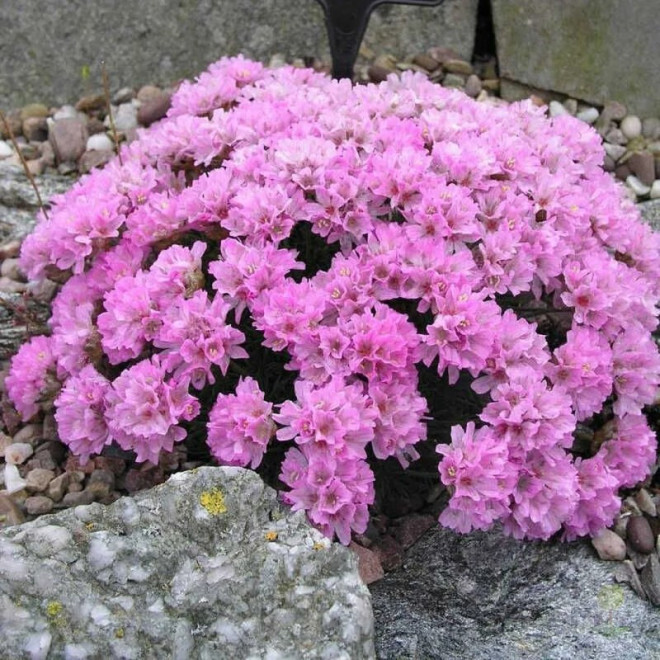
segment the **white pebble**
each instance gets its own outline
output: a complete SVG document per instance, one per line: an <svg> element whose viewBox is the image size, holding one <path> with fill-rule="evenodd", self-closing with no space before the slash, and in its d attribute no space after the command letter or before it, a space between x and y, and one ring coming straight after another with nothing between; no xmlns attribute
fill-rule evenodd
<svg viewBox="0 0 660 660"><path fill-rule="evenodd" d="M650 198L653 199L660 199L660 180L655 180L652 185L650 191Z"/></svg>
<svg viewBox="0 0 660 660"><path fill-rule="evenodd" d="M577 114L577 118L586 123L591 125L598 119L599 113L597 109L592 107L588 107L581 111Z"/></svg>
<svg viewBox="0 0 660 660"><path fill-rule="evenodd" d="M628 115L622 120L621 125L621 130L624 135L629 139L633 139L639 137L641 134L642 128L642 124L640 119L636 116L632 115Z"/></svg>
<svg viewBox="0 0 660 660"><path fill-rule="evenodd" d="M31 445L27 443L12 443L5 448L5 459L6 463L14 465L19 465L23 463L32 455L34 451Z"/></svg>
<svg viewBox="0 0 660 660"><path fill-rule="evenodd" d="M124 103L113 110L113 119L116 130L124 132L137 127L137 108L131 103ZM105 127L110 127L110 119L107 115L104 121Z"/></svg>
<svg viewBox="0 0 660 660"><path fill-rule="evenodd" d="M86 150L107 151L111 151L114 149L114 145L111 139L104 133L100 133L92 135L88 139L86 145Z"/></svg>
<svg viewBox="0 0 660 660"><path fill-rule="evenodd" d="M52 118L54 122L62 119L70 118L74 118L78 116L78 112L73 105L64 105L54 113Z"/></svg>
<svg viewBox="0 0 660 660"><path fill-rule="evenodd" d="M8 158L14 153L13 149L9 143L0 140L0 159Z"/></svg>
<svg viewBox="0 0 660 660"><path fill-rule="evenodd" d="M5 489L9 495L10 494L18 492L24 488L28 484L20 475L17 466L6 462L4 472Z"/></svg>
<svg viewBox="0 0 660 660"><path fill-rule="evenodd" d="M626 183L631 190L639 197L646 195L650 192L651 188L645 185L636 177L631 175L626 178Z"/></svg>
<svg viewBox="0 0 660 660"><path fill-rule="evenodd" d="M568 110L560 103L556 101L551 101L549 105L549 113L550 117L556 117L570 114L569 113Z"/></svg>
<svg viewBox="0 0 660 660"><path fill-rule="evenodd" d="M606 153L608 155L616 162L626 153L626 147L622 145L616 144L612 144L605 142L603 146Z"/></svg>

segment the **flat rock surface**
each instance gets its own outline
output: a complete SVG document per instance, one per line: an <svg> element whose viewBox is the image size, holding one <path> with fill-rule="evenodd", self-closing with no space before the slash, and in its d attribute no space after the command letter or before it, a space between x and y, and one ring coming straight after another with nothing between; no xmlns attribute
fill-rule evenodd
<svg viewBox="0 0 660 660"><path fill-rule="evenodd" d="M658 37L659 14L657 0L637 0L633 3L622 0L572 0L568 2L540 2L536 0L491 0L500 70L503 79L516 81L537 88L559 92L600 106L612 99L623 99L630 110L645 116L655 116L660 106L660 67L654 64L660 56L660 41ZM501 88L505 96L507 87Z"/></svg>
<svg viewBox="0 0 660 660"><path fill-rule="evenodd" d="M322 658L327 660L373 658L373 625L369 592L359 579L355 558L347 548L331 543L308 525L302 513L293 514L279 505L274 491L265 486L257 474L243 469L206 467L174 475L167 483L132 498L123 498L109 506L81 506L0 531L0 628L3 632L2 658L174 658L184 660L199 658Z"/></svg>
<svg viewBox="0 0 660 660"><path fill-rule="evenodd" d="M660 612L640 599L626 586L613 583L614 566L600 561L585 542L566 544L519 542L495 532L460 535L450 530L436 528L428 532L409 552L402 567L371 586L375 620L377 657L385 659L438 658L445 660L521 660L525 659L582 660L597 658L604 660L650 660L660 657Z"/></svg>
<svg viewBox="0 0 660 660"><path fill-rule="evenodd" d="M660 231L660 199L656 199L639 204L639 208L643 219L651 225L656 231Z"/></svg>

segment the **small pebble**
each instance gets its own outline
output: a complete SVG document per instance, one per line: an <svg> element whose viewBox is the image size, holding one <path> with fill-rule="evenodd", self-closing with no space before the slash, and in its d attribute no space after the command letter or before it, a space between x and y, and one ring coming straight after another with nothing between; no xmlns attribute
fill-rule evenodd
<svg viewBox="0 0 660 660"><path fill-rule="evenodd" d="M577 114L578 108L578 104L575 99L569 98L564 101L563 105L566 110L570 114L574 116Z"/></svg>
<svg viewBox="0 0 660 660"><path fill-rule="evenodd" d="M657 517L657 512L656 505L653 499L650 494L646 489L642 488L637 492L635 496L635 500L639 507L642 512L647 514L652 517Z"/></svg>
<svg viewBox="0 0 660 660"><path fill-rule="evenodd" d="M565 107L557 101L550 101L549 106L549 116L552 117L564 116L569 114Z"/></svg>
<svg viewBox="0 0 660 660"><path fill-rule="evenodd" d="M26 424L18 430L14 436L14 442L19 443L26 443L34 446L43 438L42 428L42 424Z"/></svg>
<svg viewBox="0 0 660 660"><path fill-rule="evenodd" d="M85 174L96 168L101 168L113 159L115 155L114 150L89 150L82 155L78 163L78 169L81 174Z"/></svg>
<svg viewBox="0 0 660 660"><path fill-rule="evenodd" d="M638 197L642 197L650 193L650 186L646 185L635 176L631 175L625 178L625 181L628 186Z"/></svg>
<svg viewBox="0 0 660 660"><path fill-rule="evenodd" d="M15 258L9 258L4 260L0 266L0 274L13 280L18 281L25 281L25 277L19 266L19 259Z"/></svg>
<svg viewBox="0 0 660 660"><path fill-rule="evenodd" d="M602 114L608 118L608 120L623 120L627 113L627 107L621 103L617 101L608 101L605 105Z"/></svg>
<svg viewBox="0 0 660 660"><path fill-rule="evenodd" d="M463 60L457 59L450 59L443 62L443 67L446 72L456 74L467 76L471 75L473 72L473 68L471 64Z"/></svg>
<svg viewBox="0 0 660 660"><path fill-rule="evenodd" d="M45 492L50 482L54 479L55 473L51 470L38 468L29 472L26 477L26 488L32 492Z"/></svg>
<svg viewBox="0 0 660 660"><path fill-rule="evenodd" d="M445 75L442 83L444 87L451 88L463 88L465 84L465 77L462 75L451 73Z"/></svg>
<svg viewBox="0 0 660 660"><path fill-rule="evenodd" d="M620 160L626 152L626 147L618 144L613 144L606 142L603 145L605 151L615 162Z"/></svg>
<svg viewBox="0 0 660 660"><path fill-rule="evenodd" d="M623 561L626 557L626 544L620 536L610 529L604 529L595 537L591 539L591 543L597 552L600 559L607 561Z"/></svg>
<svg viewBox="0 0 660 660"><path fill-rule="evenodd" d="M590 125L595 123L599 116L599 113L597 109L592 107L588 107L581 111L577 114L577 118L582 121Z"/></svg>
<svg viewBox="0 0 660 660"><path fill-rule="evenodd" d="M633 516L629 521L627 527L627 539L633 549L642 554L650 554L655 548L655 539L648 521L642 516Z"/></svg>
<svg viewBox="0 0 660 660"><path fill-rule="evenodd" d="M26 485L26 481L21 477L16 465L8 463L6 463L4 470L5 489L8 494L16 493L24 489Z"/></svg>
<svg viewBox="0 0 660 660"><path fill-rule="evenodd" d="M653 199L660 199L660 180L655 180L650 190L650 198Z"/></svg>
<svg viewBox="0 0 660 660"><path fill-rule="evenodd" d="M23 513L13 500L5 493L0 493L0 527L4 527L12 525L16 525L25 522L25 517Z"/></svg>
<svg viewBox="0 0 660 660"><path fill-rule="evenodd" d="M616 164L614 160L610 156L606 154L604 160L603 165L603 169L607 172L614 172L616 167Z"/></svg>
<svg viewBox="0 0 660 660"><path fill-rule="evenodd" d="M465 93L472 98L476 98L482 90L482 84L480 78L473 74L468 77L465 86Z"/></svg>
<svg viewBox="0 0 660 660"><path fill-rule="evenodd" d="M646 186L651 186L655 178L655 167L653 155L647 151L637 152L632 154L627 162L632 173Z"/></svg>
<svg viewBox="0 0 660 660"><path fill-rule="evenodd" d="M412 62L422 67L428 71L431 72L435 71L441 64L434 58L429 55L424 53L416 54Z"/></svg>
<svg viewBox="0 0 660 660"><path fill-rule="evenodd" d="M390 70L380 66L375 65L371 65L368 69L368 75L371 81L375 83L379 83L385 81L392 72Z"/></svg>
<svg viewBox="0 0 660 660"><path fill-rule="evenodd" d="M649 140L656 140L660 138L660 118L654 117L643 119L642 124L642 133L643 137Z"/></svg>
<svg viewBox="0 0 660 660"><path fill-rule="evenodd" d="M642 131L642 123L638 116L628 115L621 121L621 130L624 136L629 139L633 139L639 137Z"/></svg>
<svg viewBox="0 0 660 660"><path fill-rule="evenodd" d="M86 145L86 150L109 151L114 151L114 144L112 140L104 133L99 133L90 136L87 140Z"/></svg>
<svg viewBox="0 0 660 660"><path fill-rule="evenodd" d="M21 109L20 113L20 117L22 122L31 117L47 117L49 113L48 108L44 105L40 103L33 103L25 106Z"/></svg>
<svg viewBox="0 0 660 660"><path fill-rule="evenodd" d="M124 87L119 90L113 95L111 100L113 105L120 105L131 101L136 97L136 93L132 88L128 87Z"/></svg>
<svg viewBox="0 0 660 660"><path fill-rule="evenodd" d="M103 109L106 105L105 94L98 93L100 94L93 94L84 96L76 103L75 108L78 111L86 113Z"/></svg>
<svg viewBox="0 0 660 660"><path fill-rule="evenodd" d="M73 492L69 492L63 497L62 503L67 507L72 507L91 504L95 500L93 493L83 490L84 491Z"/></svg>
<svg viewBox="0 0 660 660"><path fill-rule="evenodd" d="M52 119L56 122L63 119L69 119L78 118L79 114L77 110L73 106L69 105L64 105L55 112Z"/></svg>
<svg viewBox="0 0 660 660"><path fill-rule="evenodd" d="M12 147L9 143L4 141L0 141L0 159L4 159L9 157L13 155L14 151Z"/></svg>
<svg viewBox="0 0 660 660"><path fill-rule="evenodd" d="M615 127L611 129L606 133L605 138L606 142L611 144L624 145L628 142L628 139L623 133L620 129Z"/></svg>
<svg viewBox="0 0 660 660"><path fill-rule="evenodd" d="M61 501L65 494L69 481L69 473L65 472L52 480L48 486L47 494L49 498L56 502Z"/></svg>
<svg viewBox="0 0 660 660"><path fill-rule="evenodd" d="M52 500L45 496L41 495L29 497L25 500L25 505L28 515L41 515L46 514L52 511L54 504Z"/></svg>
<svg viewBox="0 0 660 660"><path fill-rule="evenodd" d="M349 549L357 556L358 562L358 570L360 577L366 586L381 579L384 577L384 571L380 561L375 553L365 547L361 546L354 542L350 542Z"/></svg>
<svg viewBox="0 0 660 660"><path fill-rule="evenodd" d="M29 117L23 122L22 129L23 134L28 141L37 141L41 142L46 140L48 136L48 123L45 117Z"/></svg>
<svg viewBox="0 0 660 660"><path fill-rule="evenodd" d="M17 443L15 442L5 448L5 460L7 464L15 465L19 465L25 462L33 453L33 448L30 444L24 443Z"/></svg>
<svg viewBox="0 0 660 660"><path fill-rule="evenodd" d="M137 117L137 108L131 103L124 103L113 110L113 118L115 127L117 131L125 132L138 126ZM107 129L110 127L110 121L109 116L106 116L104 123Z"/></svg>

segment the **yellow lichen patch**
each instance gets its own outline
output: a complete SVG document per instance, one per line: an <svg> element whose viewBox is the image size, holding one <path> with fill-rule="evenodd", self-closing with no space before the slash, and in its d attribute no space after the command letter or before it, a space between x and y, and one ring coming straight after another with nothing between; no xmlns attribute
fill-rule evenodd
<svg viewBox="0 0 660 660"><path fill-rule="evenodd" d="M327 546L322 542L315 542L312 547L313 547L313 549L318 551L319 550L323 549Z"/></svg>
<svg viewBox="0 0 660 660"><path fill-rule="evenodd" d="M91 532L92 531L94 530L96 526L94 522L89 522L85 524L86 529Z"/></svg>
<svg viewBox="0 0 660 660"><path fill-rule="evenodd" d="M266 540L270 542L276 541L278 537L278 533L274 531L267 531L265 535Z"/></svg>
<svg viewBox="0 0 660 660"><path fill-rule="evenodd" d="M55 618L59 616L63 610L63 606L61 602L55 601L50 601L46 607L46 613L49 618Z"/></svg>
<svg viewBox="0 0 660 660"><path fill-rule="evenodd" d="M114 633L116 638L119 639L123 639L125 635L125 632L123 628L117 628Z"/></svg>
<svg viewBox="0 0 660 660"><path fill-rule="evenodd" d="M200 495L200 504L212 515L218 515L224 513L226 513L227 509L222 491L215 487L214 489L205 491Z"/></svg>

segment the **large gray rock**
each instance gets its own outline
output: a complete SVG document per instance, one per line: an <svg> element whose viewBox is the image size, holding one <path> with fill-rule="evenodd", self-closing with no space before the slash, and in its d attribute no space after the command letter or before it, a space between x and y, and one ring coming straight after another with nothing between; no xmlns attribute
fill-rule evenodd
<svg viewBox="0 0 660 660"><path fill-rule="evenodd" d="M638 205L643 219L653 227L656 231L660 231L660 198L642 203Z"/></svg>
<svg viewBox="0 0 660 660"><path fill-rule="evenodd" d="M505 84L510 80L537 88L559 92L596 104L602 104L611 99L623 101L631 111L644 116L656 116L660 107L660 67L656 64L660 58L660 14L657 0L575 0L559 2L540 2L536 0L492 0L492 6L503 95L514 101L520 93L518 87Z"/></svg>
<svg viewBox="0 0 660 660"><path fill-rule="evenodd" d="M168 482L133 498L124 498L107 507L98 504L80 507L0 531L0 625L4 658L112 658L137 659L174 658L184 660L199 658L323 658L329 660L373 657L372 618L369 591L360 581L353 553L341 545L331 543L306 523L303 513L292 514L279 505L274 491L265 486L257 474L243 469L207 467L174 475Z"/></svg>
<svg viewBox="0 0 660 660"><path fill-rule="evenodd" d="M375 623L377 656L382 659L439 658L446 660L518 660L543 658L549 660L619 660L650 660L660 657L660 613L625 586L613 583L614 565L597 560L593 550L585 543L561 544L520 542L497 533L475 533L465 536L437 527L426 534L407 556L403 567L371 586Z"/></svg>
<svg viewBox="0 0 660 660"><path fill-rule="evenodd" d="M313 0L207 0L198 2L175 0L96 0L92 4L74 0L55 0L48 3L48 20L44 20L44 9L41 3L18 0L4 0L0 13L0 98L6 108L41 99L50 104L72 102L83 93L101 89L100 63L105 60L111 84L115 88L153 83L168 84L180 78L195 76L221 56L241 53L254 58L268 60L273 53L280 52L289 57L320 56L327 60L329 53L321 6ZM446 0L439 8L390 6L381 7L373 16L364 42L376 50L402 55L437 45L452 47L463 57L471 57L475 32L477 0Z"/></svg>

